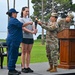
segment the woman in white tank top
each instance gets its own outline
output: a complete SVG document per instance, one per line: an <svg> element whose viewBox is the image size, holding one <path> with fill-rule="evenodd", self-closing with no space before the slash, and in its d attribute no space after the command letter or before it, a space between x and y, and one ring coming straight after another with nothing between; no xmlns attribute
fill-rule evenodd
<svg viewBox="0 0 75 75"><path fill-rule="evenodd" d="M27 7L23 7L21 13L21 17L20 21L23 23L26 23L28 26L22 28L23 30L23 38L21 46L22 44L22 53L21 58L22 62L21 67L22 65L22 72L27 73L33 72L33 70L29 68L31 67L29 67L30 61L30 55L32 47L34 42L33 38L33 34L36 34L37 32L38 31L34 28L36 27L34 26L32 21L31 18L28 17L29 12L29 8ZM31 24L32 24L32 25L31 26Z"/></svg>

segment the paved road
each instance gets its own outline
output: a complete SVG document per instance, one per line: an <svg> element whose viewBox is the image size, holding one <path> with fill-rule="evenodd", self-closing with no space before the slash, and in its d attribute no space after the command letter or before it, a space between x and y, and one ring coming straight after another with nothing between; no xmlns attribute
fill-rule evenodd
<svg viewBox="0 0 75 75"><path fill-rule="evenodd" d="M75 69L59 69L58 67L58 72L52 73L46 71L49 67L48 63L46 62L42 63L40 63L30 64L30 66L34 71L34 73L23 73L20 75L75 75L75 70ZM0 69L0 75L8 75L8 71L6 67L2 68L4 69ZM18 70L21 70L20 64L19 66L18 64L16 69ZM72 74L73 72L74 74ZM68 73L70 74L67 74Z"/></svg>

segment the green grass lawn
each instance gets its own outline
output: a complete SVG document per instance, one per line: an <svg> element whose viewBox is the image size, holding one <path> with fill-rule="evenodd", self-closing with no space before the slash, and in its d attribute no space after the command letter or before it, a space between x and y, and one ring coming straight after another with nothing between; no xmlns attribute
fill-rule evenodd
<svg viewBox="0 0 75 75"><path fill-rule="evenodd" d="M45 47L46 46L41 44L41 40L35 40L34 43L31 54L31 63L36 63L43 62L47 62L46 52ZM17 62L17 64L21 64L21 57L19 55ZM2 64L6 65L7 63L7 58L5 57L4 59L4 63Z"/></svg>

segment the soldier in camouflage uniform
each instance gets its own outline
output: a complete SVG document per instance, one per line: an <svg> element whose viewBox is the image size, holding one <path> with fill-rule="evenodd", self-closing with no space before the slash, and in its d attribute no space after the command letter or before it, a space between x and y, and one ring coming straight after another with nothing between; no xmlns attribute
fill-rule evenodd
<svg viewBox="0 0 75 75"><path fill-rule="evenodd" d="M60 28L60 31L67 28L68 30L70 28L71 22L71 21L74 17L72 13L68 13L66 18L63 18L58 21L58 24Z"/></svg>
<svg viewBox="0 0 75 75"><path fill-rule="evenodd" d="M46 47L47 57L49 62L50 68L46 71L55 72L57 71L58 59L58 41L57 37L58 29L59 28L57 22L56 23L57 19L57 13L52 13L50 19L49 23L47 25L43 24L40 22L38 22L42 28L46 29Z"/></svg>
<svg viewBox="0 0 75 75"><path fill-rule="evenodd" d="M74 17L75 16L71 13L69 13L64 17L66 18L63 18L58 21L59 31L63 30L64 29L69 29L71 24L71 22ZM60 55L60 49L59 51L59 57ZM59 44L60 46L60 41Z"/></svg>

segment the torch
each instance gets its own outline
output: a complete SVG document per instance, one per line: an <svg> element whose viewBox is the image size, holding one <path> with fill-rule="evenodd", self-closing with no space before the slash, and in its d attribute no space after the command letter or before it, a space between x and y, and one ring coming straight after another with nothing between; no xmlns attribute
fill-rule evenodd
<svg viewBox="0 0 75 75"><path fill-rule="evenodd" d="M39 19L35 18L35 29L37 29L37 26L38 20Z"/></svg>
<svg viewBox="0 0 75 75"><path fill-rule="evenodd" d="M37 26L38 20L39 19L35 18L35 29L37 29ZM35 35L36 35L36 34L35 33Z"/></svg>

